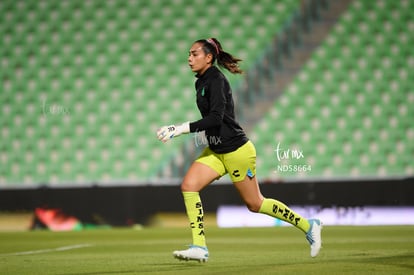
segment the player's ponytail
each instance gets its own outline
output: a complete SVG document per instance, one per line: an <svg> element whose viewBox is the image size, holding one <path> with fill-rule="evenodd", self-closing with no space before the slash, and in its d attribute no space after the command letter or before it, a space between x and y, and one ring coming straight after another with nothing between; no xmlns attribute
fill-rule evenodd
<svg viewBox="0 0 414 275"><path fill-rule="evenodd" d="M217 64L222 67L223 67L233 74L240 74L244 72L239 68L239 64L238 63L242 60L233 56L229 53L223 51L222 47L219 41L215 38L207 38L209 39L204 39L196 41L203 44L203 48L206 53L211 53L213 56L212 64L213 63L217 60Z"/></svg>

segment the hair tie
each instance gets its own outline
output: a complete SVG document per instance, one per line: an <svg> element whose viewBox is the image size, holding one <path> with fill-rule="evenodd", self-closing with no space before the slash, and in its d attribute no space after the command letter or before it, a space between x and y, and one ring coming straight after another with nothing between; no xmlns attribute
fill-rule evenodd
<svg viewBox="0 0 414 275"><path fill-rule="evenodd" d="M214 40L211 38L206 39L207 42L215 47L216 51L217 56L219 53L220 52L218 47Z"/></svg>

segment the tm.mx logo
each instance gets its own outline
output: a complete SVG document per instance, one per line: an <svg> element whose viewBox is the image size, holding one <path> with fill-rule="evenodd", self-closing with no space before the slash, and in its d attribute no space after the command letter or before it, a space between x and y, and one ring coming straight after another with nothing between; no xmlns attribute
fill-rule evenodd
<svg viewBox="0 0 414 275"><path fill-rule="evenodd" d="M275 151L278 161L280 161L290 159L299 159L304 158L304 155L302 150L296 149L292 149L288 148L288 149L281 148L280 142L279 142Z"/></svg>

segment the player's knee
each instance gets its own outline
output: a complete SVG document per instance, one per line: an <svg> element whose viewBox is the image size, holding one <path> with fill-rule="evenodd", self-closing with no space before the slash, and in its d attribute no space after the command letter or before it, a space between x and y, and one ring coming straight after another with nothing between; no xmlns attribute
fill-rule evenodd
<svg viewBox="0 0 414 275"><path fill-rule="evenodd" d="M192 180L184 179L180 187L182 192L199 192L199 184L194 180Z"/></svg>
<svg viewBox="0 0 414 275"><path fill-rule="evenodd" d="M181 191L184 192L188 192L193 191L192 188L192 184L187 181L183 181L181 184Z"/></svg>

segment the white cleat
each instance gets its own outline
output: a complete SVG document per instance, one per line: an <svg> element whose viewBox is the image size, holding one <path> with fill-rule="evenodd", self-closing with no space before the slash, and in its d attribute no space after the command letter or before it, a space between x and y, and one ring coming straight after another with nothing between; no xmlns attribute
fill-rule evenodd
<svg viewBox="0 0 414 275"><path fill-rule="evenodd" d="M179 251L175 251L174 250L173 255L176 259L183 260L187 261L192 260L200 262L207 262L209 255L207 247L198 246L194 245L191 245L188 249Z"/></svg>
<svg viewBox="0 0 414 275"><path fill-rule="evenodd" d="M306 234L306 239L308 240L311 249L310 252L311 257L315 257L318 255L321 248L322 241L321 237L322 223L319 219L310 219L309 221L310 225L310 229L309 230Z"/></svg>

